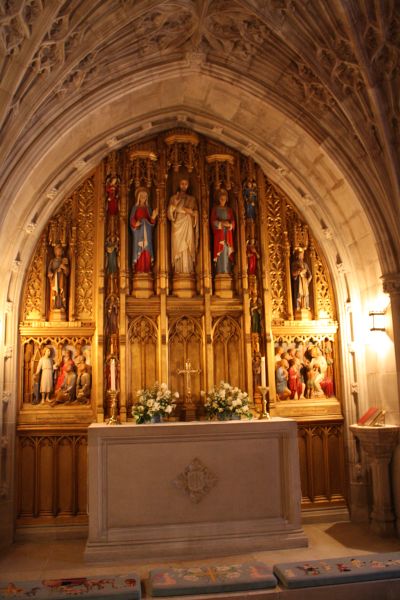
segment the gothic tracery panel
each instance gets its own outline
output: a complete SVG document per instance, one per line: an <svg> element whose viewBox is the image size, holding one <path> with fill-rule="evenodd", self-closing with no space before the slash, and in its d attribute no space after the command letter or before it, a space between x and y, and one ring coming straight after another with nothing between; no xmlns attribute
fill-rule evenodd
<svg viewBox="0 0 400 600"><path fill-rule="evenodd" d="M225 381L240 388L244 388L244 374L243 345L241 329L237 321L231 317L227 316L220 318L215 322L213 332L214 378L216 382Z"/></svg>
<svg viewBox="0 0 400 600"><path fill-rule="evenodd" d="M184 316L175 320L170 327L169 336L169 361L170 383L171 389L178 391L182 399L185 395L185 389L184 378L177 372L183 368L186 360L190 360L193 369L199 369L202 373L197 373L192 376L192 393L194 397L200 398L201 382L203 379L204 368L203 361L203 333L201 320L191 317Z"/></svg>
<svg viewBox="0 0 400 600"><path fill-rule="evenodd" d="M128 333L129 345L130 350L128 359L130 366L129 370L130 378L128 384L128 392L131 403L135 401L136 392L141 389L152 386L157 379L157 368L158 364L157 355L158 339L157 330L157 326L151 318L145 316L141 316L133 320L130 325Z"/></svg>

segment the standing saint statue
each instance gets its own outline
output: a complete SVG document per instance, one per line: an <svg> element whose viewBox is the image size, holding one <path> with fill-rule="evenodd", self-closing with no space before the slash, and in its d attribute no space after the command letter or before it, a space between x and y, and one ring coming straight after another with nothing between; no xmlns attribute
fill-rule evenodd
<svg viewBox="0 0 400 600"><path fill-rule="evenodd" d="M295 310L310 309L309 298L309 287L312 277L311 271L307 263L304 259L304 249L300 247L295 249L294 256L291 266L292 287L293 301Z"/></svg>
<svg viewBox="0 0 400 600"><path fill-rule="evenodd" d="M38 363L36 373L36 378L40 381L39 386L39 390L41 395L42 401L41 399L42 405L45 401L50 402L50 396L53 391L53 360L51 356L51 349L48 347L46 347Z"/></svg>
<svg viewBox="0 0 400 600"><path fill-rule="evenodd" d="M172 224L171 233L171 260L175 274L193 274L195 271L195 263L199 232L198 215L198 211L196 199L187 193L189 185L188 179L182 178L179 184L179 190L171 197L168 208L168 217Z"/></svg>
<svg viewBox="0 0 400 600"><path fill-rule="evenodd" d="M213 248L213 261L215 265L215 270L216 274L231 274L234 260L234 247L233 232L235 229L235 217L232 208L227 206L228 198L228 192L224 189L220 189L218 197L218 204L212 208L211 217L211 224L213 232L213 237L214 241Z"/></svg>
<svg viewBox="0 0 400 600"><path fill-rule="evenodd" d="M154 259L153 245L152 240L153 229L159 211L155 208L150 215L148 204L148 189L141 187L136 190L136 203L132 208L130 216L130 227L133 235L132 262L133 268L135 273L150 273Z"/></svg>
<svg viewBox="0 0 400 600"><path fill-rule="evenodd" d="M70 270L68 258L63 256L64 252L63 248L61 244L57 244L54 248L54 257L50 262L48 268L48 276L50 283L51 298L50 299L50 310L59 312L64 319L67 307L67 282Z"/></svg>

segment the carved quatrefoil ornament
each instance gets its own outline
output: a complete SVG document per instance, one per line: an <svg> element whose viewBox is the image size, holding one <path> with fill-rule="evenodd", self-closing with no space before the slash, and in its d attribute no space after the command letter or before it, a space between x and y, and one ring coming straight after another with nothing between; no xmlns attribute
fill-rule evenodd
<svg viewBox="0 0 400 600"><path fill-rule="evenodd" d="M198 458L194 458L180 475L173 482L177 488L185 492L193 503L199 503L211 490L217 483L218 479Z"/></svg>

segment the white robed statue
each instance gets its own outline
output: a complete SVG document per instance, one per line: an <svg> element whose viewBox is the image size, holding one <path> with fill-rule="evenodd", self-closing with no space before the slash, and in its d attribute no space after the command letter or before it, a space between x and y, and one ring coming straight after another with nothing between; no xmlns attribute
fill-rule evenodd
<svg viewBox="0 0 400 600"><path fill-rule="evenodd" d="M189 183L188 179L182 178L179 184L179 191L171 197L168 208L168 217L172 223L171 234L171 260L175 274L191 274L195 272L195 267L196 251L198 243L199 231L197 202L195 198L187 194Z"/></svg>

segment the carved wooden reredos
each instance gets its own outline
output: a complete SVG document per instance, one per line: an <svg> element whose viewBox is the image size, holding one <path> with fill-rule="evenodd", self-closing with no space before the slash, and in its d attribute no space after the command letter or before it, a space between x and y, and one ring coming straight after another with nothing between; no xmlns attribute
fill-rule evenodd
<svg viewBox="0 0 400 600"><path fill-rule="evenodd" d="M168 381L170 387L182 393L183 380L176 374L187 356L198 373L193 379L193 396L199 398L201 391L224 379L247 390L257 402L260 382L260 358L265 355L271 399L275 399L274 356L276 344L331 343L331 354L336 353L336 314L333 290L324 260L312 234L284 194L272 184L253 160L189 130L172 130L109 154L92 174L65 200L42 234L27 272L21 316L21 419L34 419L35 412L47 409L51 420L57 412L64 419L73 413L75 422L102 420L109 410L107 392L110 388L111 361L115 361L121 419L130 418L130 408L137 390L158 381ZM72 360L82 355L92 382L88 400L56 401L54 389L43 409L35 371L45 348L49 348L54 371L60 372L68 349ZM183 238L175 229L173 199L183 198L184 216L191 215L193 262L181 270L176 251ZM299 256L310 271L306 295L300 296L293 282ZM183 179L189 182L186 189L177 194ZM225 231L225 244L220 243L221 230ZM220 193L228 196L225 206ZM335 372L336 391L340 381Z"/></svg>

